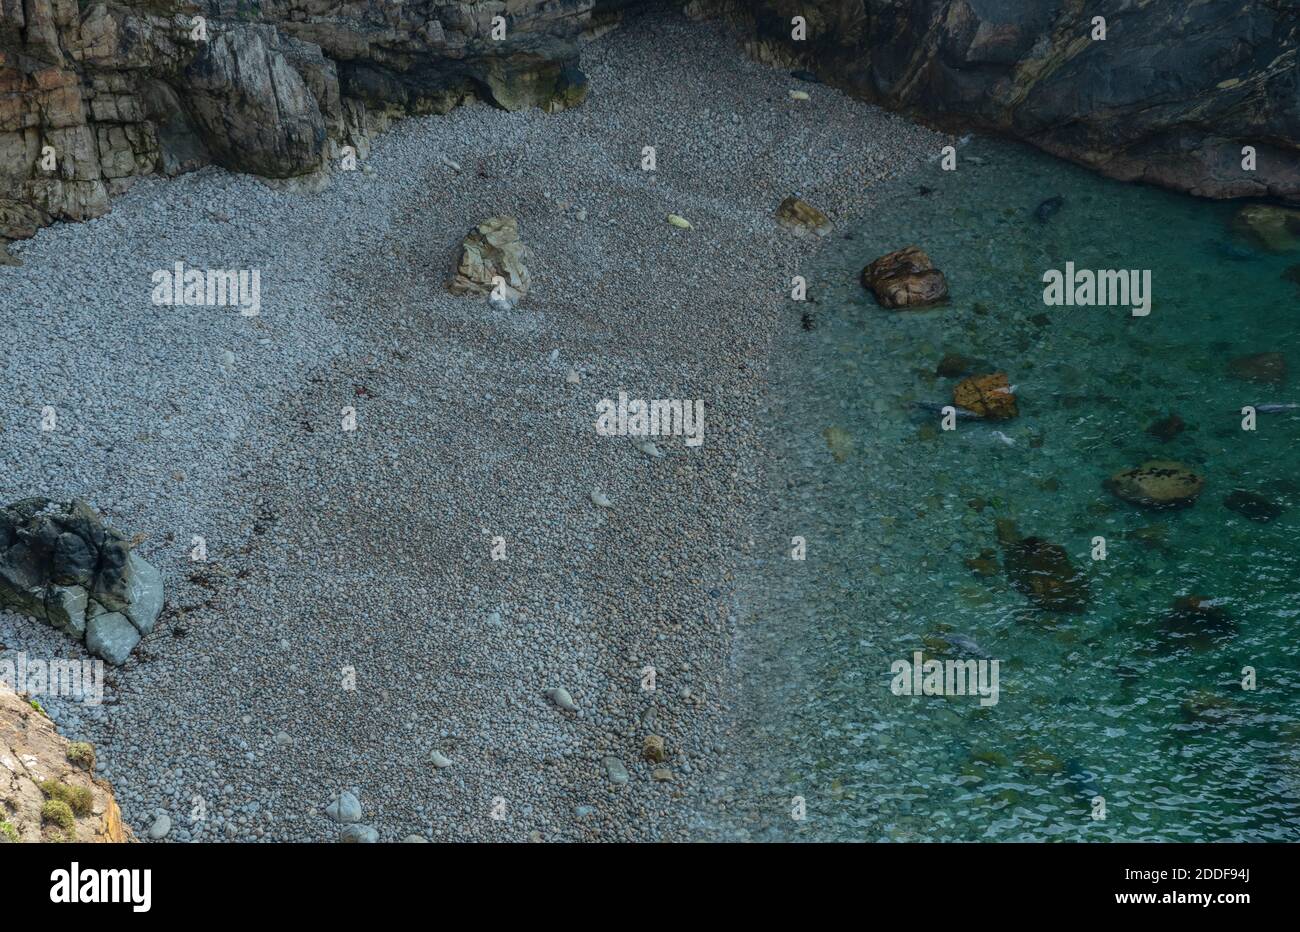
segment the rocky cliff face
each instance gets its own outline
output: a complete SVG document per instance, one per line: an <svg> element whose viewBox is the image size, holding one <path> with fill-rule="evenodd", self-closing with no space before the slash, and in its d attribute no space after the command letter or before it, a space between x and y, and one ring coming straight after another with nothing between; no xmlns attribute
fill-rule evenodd
<svg viewBox="0 0 1300 932"><path fill-rule="evenodd" d="M1010 135L1120 179L1146 181L1209 197L1270 196L1300 203L1300 63L1297 58L1300 7L1292 0L694 0L688 8L698 15L725 14L746 29L751 54L774 64L813 71L820 79L893 109L906 110L953 128L975 127ZM1243 146L1255 148L1255 170L1243 170ZM796 15L806 20L806 39L792 38ZM1105 39L1094 38L1097 16L1104 18Z"/></svg>
<svg viewBox="0 0 1300 932"><path fill-rule="evenodd" d="M443 112L473 95L512 109L535 105L557 110L582 101L586 81L576 67L579 43L638 0L51 0L0 0L0 263L7 259L3 241L28 236L53 219L82 219L106 212L110 198L143 173L175 174L211 163L283 180L312 177L349 145L364 159L370 135L398 115ZM1212 197L1271 196L1300 203L1300 7L1287 0L694 0L687 7L699 15L725 13L747 30L751 52L774 64L811 70L823 80L870 99L954 127L1004 132L1118 178L1148 181ZM1254 170L1243 169L1243 146L1255 149ZM806 38L792 38L796 15L806 20ZM1096 15L1105 18L1105 39L1094 38Z"/></svg>
<svg viewBox="0 0 1300 932"><path fill-rule="evenodd" d="M23 238L53 219L84 219L107 211L110 197L143 173L174 174L212 163L273 178L309 177L348 144L364 158L370 134L398 115L443 112L473 95L512 109L533 105L555 110L581 101L586 82L576 67L579 38L590 25L595 0L413 0L404 4L379 0L90 0L0 0L0 262L5 239Z"/></svg>
<svg viewBox="0 0 1300 932"><path fill-rule="evenodd" d="M122 822L120 811L108 783L93 777L94 753L88 744L71 744L58 733L49 718L30 702L17 696L10 688L0 682L0 845L9 842L126 842L135 840L130 828Z"/></svg>

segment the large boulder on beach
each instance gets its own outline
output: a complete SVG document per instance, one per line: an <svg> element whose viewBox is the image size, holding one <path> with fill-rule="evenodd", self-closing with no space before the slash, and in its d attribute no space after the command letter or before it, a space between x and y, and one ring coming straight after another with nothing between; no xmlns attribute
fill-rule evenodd
<svg viewBox="0 0 1300 932"><path fill-rule="evenodd" d="M1041 609L1058 612L1079 613L1086 610L1089 600L1089 587L1087 579L1073 564L1065 548L1038 537L1027 537L1004 543L1004 567L1013 587Z"/></svg>
<svg viewBox="0 0 1300 932"><path fill-rule="evenodd" d="M1288 369L1285 357L1281 352L1271 351L1237 357L1228 363L1228 374L1238 379L1272 385L1281 385L1287 380Z"/></svg>
<svg viewBox="0 0 1300 932"><path fill-rule="evenodd" d="M42 498L29 498L0 509L0 608L38 618L78 640L85 638L89 651L112 663L122 663L141 637L151 632L163 608L163 581L159 571L131 549L123 533L105 523L89 505L81 500L61 505Z"/></svg>
<svg viewBox="0 0 1300 932"><path fill-rule="evenodd" d="M948 288L945 276L936 268L928 255L917 246L909 246L876 259L864 268L861 275L862 285L872 291L881 306L892 309L904 309L930 306L948 300Z"/></svg>
<svg viewBox="0 0 1300 932"><path fill-rule="evenodd" d="M822 237L831 233L832 225L828 217L821 211L797 197L791 196L784 199L777 208L775 215L778 224L801 235L813 233Z"/></svg>
<svg viewBox="0 0 1300 932"><path fill-rule="evenodd" d="M1018 416L1016 398L1005 372L996 372L988 374L968 377L953 387L953 403L957 406L989 418L998 419L1009 419Z"/></svg>
<svg viewBox="0 0 1300 932"><path fill-rule="evenodd" d="M1132 504L1150 508L1166 508L1185 507L1193 504L1203 489L1205 481L1204 476L1184 464L1170 460L1150 460L1135 468L1115 473L1104 484L1105 488L1118 497Z"/></svg>
<svg viewBox="0 0 1300 932"><path fill-rule="evenodd" d="M499 216L485 220L467 234L458 249L451 276L447 282L447 288L454 294L490 294L500 278L505 297L512 304L522 300L529 291L531 276L526 264L530 253L520 239L517 222L513 217Z"/></svg>

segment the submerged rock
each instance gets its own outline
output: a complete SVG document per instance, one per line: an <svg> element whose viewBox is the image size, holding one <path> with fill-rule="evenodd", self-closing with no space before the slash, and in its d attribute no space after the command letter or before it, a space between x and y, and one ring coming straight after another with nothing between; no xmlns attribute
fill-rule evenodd
<svg viewBox="0 0 1300 932"><path fill-rule="evenodd" d="M854 450L852 437L848 432L837 426L830 426L823 430L822 435L835 461L842 464Z"/></svg>
<svg viewBox="0 0 1300 932"><path fill-rule="evenodd" d="M784 199L778 207L775 214L777 221L781 226L802 234L811 232L824 237L831 231L832 226L828 217L816 208L796 197L791 196Z"/></svg>
<svg viewBox="0 0 1300 932"><path fill-rule="evenodd" d="M628 783L629 779L629 774L626 767L620 759L612 756L607 756L602 760L606 773L607 777L612 784L621 785Z"/></svg>
<svg viewBox="0 0 1300 932"><path fill-rule="evenodd" d="M340 832L339 843L351 843L374 844L379 842L379 835L377 830L370 826L358 825L349 825Z"/></svg>
<svg viewBox="0 0 1300 932"><path fill-rule="evenodd" d="M1014 588L1040 608L1050 611L1073 613L1080 613L1086 610L1090 597L1087 577L1074 566L1064 548L1038 537L1026 537L1004 548L1004 564L1007 575Z"/></svg>
<svg viewBox="0 0 1300 932"><path fill-rule="evenodd" d="M499 216L485 220L467 234L460 247L452 274L447 283L448 290L454 294L492 294L497 285L497 278L502 279L502 291L507 301L516 304L528 294L531 282L531 276L526 264L530 253L520 239L517 222L513 217Z"/></svg>
<svg viewBox="0 0 1300 932"><path fill-rule="evenodd" d="M876 259L864 268L861 274L862 285L872 291L881 306L892 309L918 308L945 302L948 297L948 288L945 276L933 264L929 256L916 246L909 246Z"/></svg>
<svg viewBox="0 0 1300 932"><path fill-rule="evenodd" d="M956 353L949 353L944 356L936 367L935 374L942 377L955 378L967 376L988 374L997 371L996 366L985 360Z"/></svg>
<svg viewBox="0 0 1300 932"><path fill-rule="evenodd" d="M1228 364L1228 374L1237 379L1275 385L1281 385L1286 381L1288 373L1287 363L1282 353L1274 351L1241 356L1234 359Z"/></svg>
<svg viewBox="0 0 1300 932"><path fill-rule="evenodd" d="M1015 397L1006 374L1000 371L986 375L972 376L958 383L953 389L953 402L956 406L976 413L984 417L999 419L1010 419L1019 415Z"/></svg>
<svg viewBox="0 0 1300 932"><path fill-rule="evenodd" d="M1267 204L1249 204L1240 208L1233 217L1232 224L1233 230L1257 246L1270 252L1279 253L1289 252L1300 247L1300 210Z"/></svg>
<svg viewBox="0 0 1300 932"><path fill-rule="evenodd" d="M1153 508L1168 508L1189 506L1196 500L1204 486L1204 477L1190 468L1176 461L1162 460L1151 460L1136 468L1118 472L1105 481L1104 487L1119 498L1139 506Z"/></svg>
<svg viewBox="0 0 1300 932"><path fill-rule="evenodd" d="M1214 647L1215 643L1236 635L1236 624L1228 610L1214 600L1196 595L1175 598L1170 611L1161 619L1160 634L1169 646L1177 646L1182 643L1188 643L1196 649L1202 650Z"/></svg>
<svg viewBox="0 0 1300 932"><path fill-rule="evenodd" d="M1253 521L1264 523L1274 520L1282 515L1286 509L1276 503L1260 495L1244 490L1235 490L1225 497L1223 504L1228 508Z"/></svg>
<svg viewBox="0 0 1300 932"><path fill-rule="evenodd" d="M1057 195L1040 202L1035 210L1035 218L1041 223L1046 223L1065 205L1065 199L1061 196Z"/></svg>
<svg viewBox="0 0 1300 932"><path fill-rule="evenodd" d="M1190 695L1180 706L1180 711L1184 720L1189 723L1201 723L1217 725L1242 723L1246 716L1242 709L1231 699L1205 690L1200 690Z"/></svg>
<svg viewBox="0 0 1300 932"><path fill-rule="evenodd" d="M1175 437L1186 429L1186 425L1182 418L1172 411L1167 417L1157 420L1147 427L1146 433L1166 443L1172 441Z"/></svg>

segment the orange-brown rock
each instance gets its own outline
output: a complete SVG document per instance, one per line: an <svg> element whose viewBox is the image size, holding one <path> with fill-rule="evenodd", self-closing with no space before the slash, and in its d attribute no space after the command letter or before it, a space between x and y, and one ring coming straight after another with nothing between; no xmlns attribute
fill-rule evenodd
<svg viewBox="0 0 1300 932"><path fill-rule="evenodd" d="M0 684L0 842L134 842L136 838L124 822L110 786L86 768L93 759L83 746L70 745L47 716L7 686ZM53 793L80 798L70 832L42 817L42 809Z"/></svg>
<svg viewBox="0 0 1300 932"><path fill-rule="evenodd" d="M997 419L1010 419L1018 415L1015 395L1012 391L1006 374L1002 372L973 376L963 380L953 388L953 402L956 406L972 411L985 417Z"/></svg>
<svg viewBox="0 0 1300 932"><path fill-rule="evenodd" d="M880 306L893 309L915 308L933 305L948 300L948 289L946 279L942 272L935 268L929 256L916 246L909 246L877 259L864 268L861 277L864 286L873 292Z"/></svg>

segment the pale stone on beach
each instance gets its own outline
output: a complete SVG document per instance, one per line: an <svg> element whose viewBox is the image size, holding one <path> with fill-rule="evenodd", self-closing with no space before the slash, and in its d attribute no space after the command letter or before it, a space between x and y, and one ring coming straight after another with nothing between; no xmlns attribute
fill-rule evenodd
<svg viewBox="0 0 1300 932"><path fill-rule="evenodd" d="M448 290L455 294L491 294L501 278L504 296L514 305L528 294L532 278L525 262L529 259L529 251L520 239L517 222L513 217L499 216L484 221L466 235L459 249L453 272L447 283Z"/></svg>

